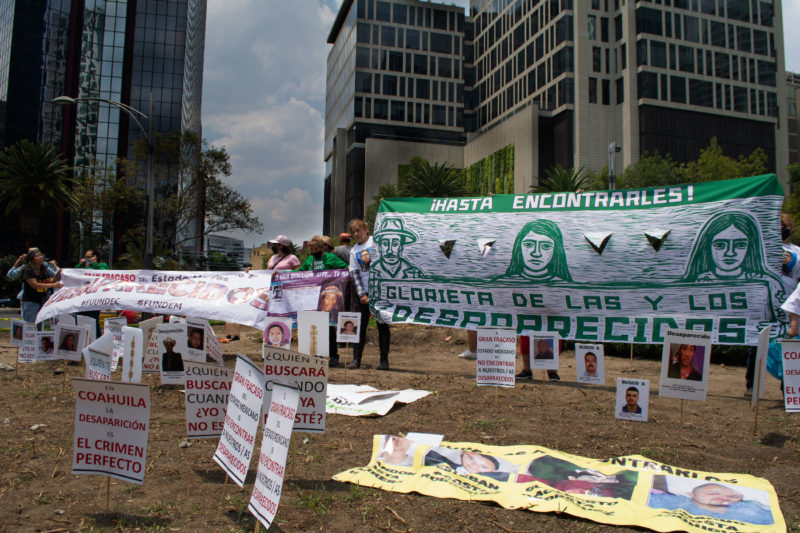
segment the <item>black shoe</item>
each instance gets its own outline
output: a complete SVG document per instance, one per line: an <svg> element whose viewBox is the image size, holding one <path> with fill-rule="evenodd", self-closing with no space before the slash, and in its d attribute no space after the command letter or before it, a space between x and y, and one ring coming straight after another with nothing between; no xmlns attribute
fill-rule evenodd
<svg viewBox="0 0 800 533"><path fill-rule="evenodd" d="M230 339L233 341L236 341L240 340L240 337L238 336L234 336Z"/></svg>
<svg viewBox="0 0 800 533"><path fill-rule="evenodd" d="M389 370L389 365L388 360L380 360L378 367L379 370Z"/></svg>
<svg viewBox="0 0 800 533"><path fill-rule="evenodd" d="M339 361L338 357L334 358L330 358L329 363L329 368L339 367Z"/></svg>
<svg viewBox="0 0 800 533"><path fill-rule="evenodd" d="M515 377L516 380L532 380L532 371L523 369L520 373L518 373Z"/></svg>
<svg viewBox="0 0 800 533"><path fill-rule="evenodd" d="M550 381L554 381L556 382L560 381L560 377L556 370L548 370L547 374Z"/></svg>
<svg viewBox="0 0 800 533"><path fill-rule="evenodd" d="M360 358L356 358L358 359L353 359L353 361L349 364L347 366L348 369L359 369L360 367L360 362L361 362Z"/></svg>

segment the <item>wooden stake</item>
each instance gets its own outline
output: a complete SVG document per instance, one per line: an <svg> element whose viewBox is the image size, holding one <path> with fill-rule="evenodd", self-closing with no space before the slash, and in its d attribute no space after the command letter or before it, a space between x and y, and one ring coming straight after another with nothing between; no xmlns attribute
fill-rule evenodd
<svg viewBox="0 0 800 533"><path fill-rule="evenodd" d="M682 398L680 401L680 422L682 425L683 421L683 411L684 401Z"/></svg>
<svg viewBox="0 0 800 533"><path fill-rule="evenodd" d="M547 370L545 370L544 373L541 390L541 402L543 406L545 402L545 384L547 381Z"/></svg>
<svg viewBox="0 0 800 533"><path fill-rule="evenodd" d="M630 358L629 362L630 366L630 370L633 371L634 344L632 343L631 342L630 349Z"/></svg>
<svg viewBox="0 0 800 533"><path fill-rule="evenodd" d="M753 435L757 435L757 422L758 418L759 400L758 396L757 396L755 402L754 420L753 427ZM753 393L757 395L758 390L756 389L758 389L757 385L753 387Z"/></svg>
<svg viewBox="0 0 800 533"><path fill-rule="evenodd" d="M224 505L225 494L229 478L228 477L226 473L222 493L222 498L220 502L218 510L217 521L221 520L220 519L222 506Z"/></svg>
<svg viewBox="0 0 800 533"><path fill-rule="evenodd" d="M106 512L108 513L110 510L110 483L111 477L107 475L106 480Z"/></svg>
<svg viewBox="0 0 800 533"><path fill-rule="evenodd" d="M254 533L259 533L260 529L260 520L259 522L257 518L256 521L256 527L255 525Z"/></svg>

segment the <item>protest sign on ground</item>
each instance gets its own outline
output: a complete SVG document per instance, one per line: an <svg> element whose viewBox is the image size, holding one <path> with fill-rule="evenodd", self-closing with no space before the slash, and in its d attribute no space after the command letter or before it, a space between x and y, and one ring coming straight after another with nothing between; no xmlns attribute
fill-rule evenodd
<svg viewBox="0 0 800 533"><path fill-rule="evenodd" d="M186 323L169 323L156 325L157 343L157 347L159 354L159 363L161 382L163 384L183 384L184 374L183 355L187 352L186 329Z"/></svg>
<svg viewBox="0 0 800 533"><path fill-rule="evenodd" d="M665 340L662 355L662 362L659 389L659 396L701 401L705 401L708 381L708 368L710 360L711 340L711 332L666 329Z"/></svg>
<svg viewBox="0 0 800 533"><path fill-rule="evenodd" d="M275 348L268 346L262 346L262 355L264 362L265 391L264 402L266 416L266 408L271 397L273 383L279 383L294 387L300 392L300 403L297 409L294 431L324 432L326 420L325 404L327 391L328 359L323 357L308 355L282 348Z"/></svg>
<svg viewBox="0 0 800 533"><path fill-rule="evenodd" d="M276 514L281 494L293 424L300 396L296 389L275 383L269 403L265 404L268 415L263 429L261 450L259 456L256 479L248 508L266 528L269 528Z"/></svg>
<svg viewBox="0 0 800 533"><path fill-rule="evenodd" d="M122 480L140 484L144 480L150 412L150 390L148 385L139 384L102 382L73 378L76 407L72 474L103 474Z"/></svg>
<svg viewBox="0 0 800 533"><path fill-rule="evenodd" d="M663 343L663 329L697 329L710 331L714 344L756 344L759 330L766 324L780 325L772 333L781 337L789 324L779 305L788 294L781 272L781 239L777 223L784 198L781 186L774 174L698 184L613 191L593 191L498 195L468 198L395 198L381 201L374 229L375 257L370 268L369 299L372 310L386 323L412 323L469 329L477 327L512 327L519 333L547 333L585 342ZM730 228L744 246L736 249L731 261L713 246L725 239ZM494 240L491 253L484 257L475 245L475 238ZM456 240L449 258L440 251L439 239Z"/></svg>
<svg viewBox="0 0 800 533"><path fill-rule="evenodd" d="M435 447L388 435L376 435L373 440L373 451L370 463L335 475L332 479L397 492L416 492L434 497L476 501L493 501L506 508L565 513L602 523L646 527L657 531L784 532L785 525L775 490L767 480L748 475L697 471L678 468L639 456L616 457L604 460L592 459L537 446L494 446L470 442L443 442ZM718 501L709 506L710 498Z"/></svg>
<svg viewBox="0 0 800 533"><path fill-rule="evenodd" d="M783 364L784 400L786 412L800 412L800 341L796 340L784 340L782 344Z"/></svg>
<svg viewBox="0 0 800 533"><path fill-rule="evenodd" d="M184 361L185 379L185 409L187 432L187 438L202 438L215 437L221 435L225 420L225 415L229 400L229 395L233 378L233 371L223 366L214 364Z"/></svg>
<svg viewBox="0 0 800 533"><path fill-rule="evenodd" d="M496 386L513 388L515 384L515 369L517 337L515 331L509 328L478 328L477 333L477 347L476 380L478 386Z"/></svg>
<svg viewBox="0 0 800 533"><path fill-rule="evenodd" d="M394 391L382 391L368 385L342 385L329 383L327 392L326 409L327 413L355 416L382 416L389 412L396 403L410 403L429 395L429 391L409 389Z"/></svg>
<svg viewBox="0 0 800 533"><path fill-rule="evenodd" d="M238 354L232 385L226 410L225 421L219 442L213 458L240 488L244 485L253 451L263 403L265 379L260 370L245 356Z"/></svg>
<svg viewBox="0 0 800 533"><path fill-rule="evenodd" d="M575 358L576 378L579 383L596 384L605 384L604 346L601 344L589 344L575 342Z"/></svg>
<svg viewBox="0 0 800 533"><path fill-rule="evenodd" d="M58 324L55 330L56 355L60 358L72 361L80 361L81 357L81 351L85 341L85 331L83 328L63 322Z"/></svg>
<svg viewBox="0 0 800 533"><path fill-rule="evenodd" d="M649 393L649 380L645 380L622 378L617 378L616 398L615 407L615 416L620 419L646 422L648 417Z"/></svg>
<svg viewBox="0 0 800 533"><path fill-rule="evenodd" d="M305 354L328 357L330 353L329 340L329 313L318 311L298 311L298 351Z"/></svg>

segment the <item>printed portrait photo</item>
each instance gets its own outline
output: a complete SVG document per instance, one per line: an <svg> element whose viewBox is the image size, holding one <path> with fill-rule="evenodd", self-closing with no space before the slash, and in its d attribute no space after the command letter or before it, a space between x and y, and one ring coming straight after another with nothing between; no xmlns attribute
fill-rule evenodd
<svg viewBox="0 0 800 533"><path fill-rule="evenodd" d="M615 413L616 418L627 420L643 421L647 421L649 396L649 380L637 380L617 378L617 383Z"/></svg>
<svg viewBox="0 0 800 533"><path fill-rule="evenodd" d="M604 348L602 344L589 344L575 343L575 358L576 378L579 383L596 384L605 384L604 365Z"/></svg>
<svg viewBox="0 0 800 533"><path fill-rule="evenodd" d="M412 466L414 455L418 444L408 439L402 437L391 435L383 435L381 447L378 457L378 459L392 465L401 466Z"/></svg>
<svg viewBox="0 0 800 533"><path fill-rule="evenodd" d="M338 314L337 335L337 342L348 343L359 343L360 323L360 313L346 312L342 312Z"/></svg>
<svg viewBox="0 0 800 533"><path fill-rule="evenodd" d="M264 331L263 344L267 346L285 348L290 348L291 340L291 324L286 320L274 320L267 323Z"/></svg>
<svg viewBox="0 0 800 533"><path fill-rule="evenodd" d="M533 356L532 369L558 370L559 366L559 348L557 338L550 336L531 336L531 343Z"/></svg>

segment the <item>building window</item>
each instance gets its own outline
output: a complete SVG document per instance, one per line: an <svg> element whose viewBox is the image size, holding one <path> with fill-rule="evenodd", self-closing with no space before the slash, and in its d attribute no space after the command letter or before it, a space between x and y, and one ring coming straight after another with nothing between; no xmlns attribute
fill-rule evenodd
<svg viewBox="0 0 800 533"><path fill-rule="evenodd" d="M414 54L414 68L413 73L418 74L427 75L428 70L427 67L427 56L420 54Z"/></svg>
<svg viewBox="0 0 800 533"><path fill-rule="evenodd" d="M395 46L395 28L390 26L381 26L381 44L384 46Z"/></svg>
<svg viewBox="0 0 800 533"><path fill-rule="evenodd" d="M743 87L735 86L733 88L733 97L734 111L746 113L748 108L747 101L747 89Z"/></svg>
<svg viewBox="0 0 800 533"><path fill-rule="evenodd" d="M435 32L431 32L430 37L430 50L434 52L452 54L452 39L450 34L444 34Z"/></svg>
<svg viewBox="0 0 800 533"><path fill-rule="evenodd" d="M726 53L715 52L714 56L715 68L715 76L719 78L730 78L729 55Z"/></svg>
<svg viewBox="0 0 800 533"><path fill-rule="evenodd" d="M637 41L637 65L648 65L648 58L647 49L648 41L644 39Z"/></svg>
<svg viewBox="0 0 800 533"><path fill-rule="evenodd" d="M449 78L452 76L451 67L451 58L439 58L438 63L438 77L444 77Z"/></svg>
<svg viewBox="0 0 800 533"><path fill-rule="evenodd" d="M389 70L397 72L403 72L403 55L401 52L397 52L391 51L389 54Z"/></svg>
<svg viewBox="0 0 800 533"><path fill-rule="evenodd" d="M425 79L416 79L416 98L425 99L430 98L430 84L429 80Z"/></svg>
<svg viewBox="0 0 800 533"><path fill-rule="evenodd" d="M418 30L414 30L408 29L406 32L406 39L405 46L407 49L411 49L418 50L420 43L420 36Z"/></svg>
<svg viewBox="0 0 800 533"><path fill-rule="evenodd" d="M396 121L405 122L405 104L403 101L399 101L391 100L391 120Z"/></svg>
<svg viewBox="0 0 800 533"><path fill-rule="evenodd" d="M385 99L377 99L377 97L374 101L374 119L388 119L388 101Z"/></svg>
<svg viewBox="0 0 800 533"><path fill-rule="evenodd" d="M363 72L356 72L355 79L355 91L357 92L372 93L372 74Z"/></svg>
<svg viewBox="0 0 800 533"><path fill-rule="evenodd" d="M685 72L694 72L694 51L692 48L684 46L679 46L678 50L679 54L679 70Z"/></svg>
<svg viewBox="0 0 800 533"><path fill-rule="evenodd" d="M636 10L636 17L637 33L646 33L658 35L663 35L662 14L661 10L645 7L641 7Z"/></svg>
<svg viewBox="0 0 800 533"><path fill-rule="evenodd" d="M354 100L354 115L357 119L362 117L362 107L363 103L361 97L355 97Z"/></svg>
<svg viewBox="0 0 800 533"><path fill-rule="evenodd" d="M402 4L393 4L393 22L396 24L406 24L407 20L407 12L406 5Z"/></svg>
<svg viewBox="0 0 800 533"><path fill-rule="evenodd" d="M616 104L620 104L624 102L624 79L619 77L616 81Z"/></svg>
<svg viewBox="0 0 800 533"><path fill-rule="evenodd" d="M396 76L390 75L383 75L383 87L382 94L386 95L397 96L397 80Z"/></svg>
<svg viewBox="0 0 800 533"><path fill-rule="evenodd" d="M390 22L391 10L391 4L388 2L378 0L377 3L376 19L380 21Z"/></svg>
<svg viewBox="0 0 800 533"><path fill-rule="evenodd" d="M601 23L601 38L602 42L609 42L609 21L607 17L601 17L600 21Z"/></svg>
<svg viewBox="0 0 800 533"><path fill-rule="evenodd" d="M596 17L593 15L589 15L587 20L588 40L597 40L596 33Z"/></svg>
<svg viewBox="0 0 800 533"><path fill-rule="evenodd" d="M588 80L588 99L589 103L597 103L597 78L590 77Z"/></svg>
<svg viewBox="0 0 800 533"><path fill-rule="evenodd" d="M708 107L713 107L713 83L709 81L690 79L689 82L689 103L693 105Z"/></svg>
<svg viewBox="0 0 800 533"><path fill-rule="evenodd" d="M670 101L678 103L686 103L686 79L681 76L670 76Z"/></svg>
<svg viewBox="0 0 800 533"><path fill-rule="evenodd" d="M637 86L638 98L645 98L658 99L658 76L656 73L643 71L638 74L637 81Z"/></svg>
<svg viewBox="0 0 800 533"><path fill-rule="evenodd" d="M592 54L592 66L593 72L602 72L602 64L601 66L602 58L602 53L600 47L593 47Z"/></svg>
<svg viewBox="0 0 800 533"><path fill-rule="evenodd" d="M602 105L610 105L610 81L605 79L601 80L602 84Z"/></svg>
<svg viewBox="0 0 800 533"><path fill-rule="evenodd" d="M446 125L446 107L442 105L433 105L432 120L433 125Z"/></svg>

